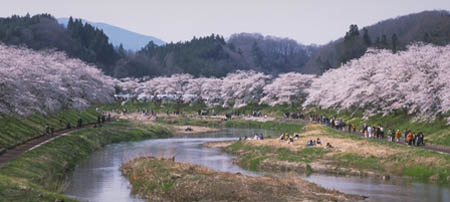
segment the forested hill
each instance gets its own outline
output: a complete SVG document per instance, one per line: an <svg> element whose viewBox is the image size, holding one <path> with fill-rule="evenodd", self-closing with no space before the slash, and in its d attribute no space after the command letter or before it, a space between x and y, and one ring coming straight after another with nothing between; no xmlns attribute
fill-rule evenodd
<svg viewBox="0 0 450 202"><path fill-rule="evenodd" d="M424 12L412 14L382 21L376 24L360 29L355 25L351 25L349 30L344 37L323 46L316 52L305 66L303 73L310 73L319 74L331 68L337 68L342 64L352 59L361 57L369 47L386 49L390 49L395 52L399 50L404 50L407 45L419 41L426 43L431 43L437 45L445 45L450 43L450 15L448 11L424 11Z"/></svg>
<svg viewBox="0 0 450 202"><path fill-rule="evenodd" d="M295 40L273 37L265 37L259 34L252 34L243 33L232 35L227 42L222 36L213 34L211 36L196 38L186 42L171 43L160 46L157 46L151 42L144 48L131 58L125 58L120 62L116 69L115 76L120 77L147 75L170 75L176 73L187 73L197 76L211 76L220 77L236 70L254 70L271 74L294 71L299 72L303 66L309 59L312 54L316 50L315 46L307 46L299 44Z"/></svg>
<svg viewBox="0 0 450 202"><path fill-rule="evenodd" d="M9 45L26 46L34 50L49 49L54 49L65 52L68 56L80 59L86 62L94 64L107 74L112 74L114 66L121 56L114 50L113 45L109 43L108 38L102 31L88 24L84 24L79 20L75 20L71 19L67 28L59 24L55 18L48 14L41 14L33 16L26 15L22 17L18 16L14 16L6 18L0 18L0 42Z"/></svg>
<svg viewBox="0 0 450 202"><path fill-rule="evenodd" d="M87 23L83 23L80 19L69 19L66 27L58 23L56 19L50 15L46 14L31 16L0 18L0 42L9 45L24 45L35 50L48 49L54 49L65 52L69 57L78 58L88 63L94 64L106 74L119 78L124 77L165 76L180 73L188 73L195 76L220 77L237 70L253 70L275 75L280 73L293 72L319 74L329 69L338 67L352 59L358 58L365 54L367 48L389 49L394 52L405 49L407 45L417 41L439 45L450 44L450 15L448 11L426 11L419 13L413 14L383 21L371 26L360 29L357 25L351 25L349 30L344 37L320 47L314 45L308 46L300 44L291 39L245 33L234 34L226 41L222 36L214 34L204 37L195 37L189 41L174 43L170 43L159 46L151 42L137 52L126 52L122 46L114 47L106 34L101 30Z"/></svg>

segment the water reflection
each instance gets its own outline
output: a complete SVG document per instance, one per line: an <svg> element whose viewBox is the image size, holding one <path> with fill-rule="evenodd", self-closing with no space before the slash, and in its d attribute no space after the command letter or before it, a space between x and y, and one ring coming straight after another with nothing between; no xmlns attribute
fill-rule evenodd
<svg viewBox="0 0 450 202"><path fill-rule="evenodd" d="M121 164L137 156L146 156L169 157L175 155L178 162L188 162L209 167L216 170L236 173L237 172L249 175L255 175L253 173L242 169L232 163L232 157L221 152L217 149L207 149L202 147L203 143L211 141L220 141L237 139L238 136L253 136L254 132L262 133L266 136L272 133L260 130L242 129L225 129L225 130L208 134L208 138L204 138L205 135L188 136L184 137L167 139L160 139L137 142L116 144L107 146L91 155L87 160L79 165L75 170L70 180L67 188L65 194L71 197L86 201L97 202L108 202L112 201L116 202L141 201L131 195L128 181L122 176L119 169Z"/></svg>
<svg viewBox="0 0 450 202"><path fill-rule="evenodd" d="M309 181L319 184L326 188L340 190L346 193L364 195L369 197L369 201L386 202L396 201L415 202L424 202L428 201L432 202L437 201L450 201L450 191L448 187L444 187L433 184L416 183L412 183L405 179L401 178L394 178L388 181L384 181L380 179L372 179L368 178L335 176L313 175L303 178Z"/></svg>

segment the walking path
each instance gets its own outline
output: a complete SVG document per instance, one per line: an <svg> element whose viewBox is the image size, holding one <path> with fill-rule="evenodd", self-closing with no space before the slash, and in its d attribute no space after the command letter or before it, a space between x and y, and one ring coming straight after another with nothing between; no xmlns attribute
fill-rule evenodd
<svg viewBox="0 0 450 202"><path fill-rule="evenodd" d="M4 153L0 154L0 169L7 162L15 159L26 152L34 149L38 147L54 140L60 137L68 135L72 132L82 129L94 126L97 122L93 123L90 123L83 126L79 128L66 129L60 130L55 132L53 136L49 135L41 135L29 140L26 142L15 146L5 151Z"/></svg>
<svg viewBox="0 0 450 202"><path fill-rule="evenodd" d="M450 147L446 146L433 145L428 143L422 146L412 146L414 147L421 148L434 151L445 154L450 154ZM328 125L322 124L318 122L314 121L310 121L311 123L320 124L336 131L338 131L342 132L356 136L364 137L364 134L358 131L354 132L349 132L345 130L339 130L335 128L333 128ZM387 137L383 139L379 138L372 138L382 141L386 141L391 142L389 139L389 137ZM396 142L396 143L404 145L408 145L405 142L401 141L400 142Z"/></svg>

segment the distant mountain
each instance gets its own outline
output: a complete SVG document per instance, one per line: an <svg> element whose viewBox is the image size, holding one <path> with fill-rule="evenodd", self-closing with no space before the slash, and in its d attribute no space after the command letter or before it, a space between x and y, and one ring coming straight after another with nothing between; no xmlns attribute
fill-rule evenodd
<svg viewBox="0 0 450 202"><path fill-rule="evenodd" d="M400 50L404 50L406 46L412 43L417 42L431 43L437 45L446 45L450 43L450 15L449 11L443 10L426 11L385 20L359 30L357 26L351 26L354 30L350 29L345 36L319 48L304 67L302 73L320 74L329 69L338 67L350 60L361 57L365 53L368 48L373 48L390 49L394 52Z"/></svg>
<svg viewBox="0 0 450 202"><path fill-rule="evenodd" d="M109 40L113 45L117 47L121 44L123 44L124 49L134 51L138 51L146 45L151 41L157 45L162 45L166 43L159 39L152 36L149 36L137 33L118 27L104 23L100 23L83 20L83 23L87 22L93 26L97 28L102 30L109 38ZM58 22L66 26L70 18L57 18Z"/></svg>

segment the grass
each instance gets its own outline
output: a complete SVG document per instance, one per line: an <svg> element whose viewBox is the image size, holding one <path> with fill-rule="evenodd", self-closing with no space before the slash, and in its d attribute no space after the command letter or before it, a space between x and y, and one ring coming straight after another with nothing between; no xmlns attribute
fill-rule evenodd
<svg viewBox="0 0 450 202"><path fill-rule="evenodd" d="M27 152L17 159L9 162L0 169L0 190L1 200L8 201L54 201L57 199L64 199L64 201L74 201L60 194L67 176L75 167L80 162L88 157L91 153L107 144L125 141L132 141L153 138L160 138L169 136L167 129L158 126L137 124L123 121L107 124L100 128L94 128L84 129L67 136L62 137L31 151Z"/></svg>
<svg viewBox="0 0 450 202"><path fill-rule="evenodd" d="M141 157L132 160L121 166L121 170L124 176L129 179L133 193L149 201L242 201L246 202L255 201L336 201L340 200L351 201L359 201L363 197L344 194L334 191L327 190L316 185L297 178L255 177L229 173L213 171L201 166L185 163L178 163L167 160L150 157Z"/></svg>
<svg viewBox="0 0 450 202"><path fill-rule="evenodd" d="M166 124L181 125L191 125L209 127L221 128L225 127L230 128L246 128L261 129L275 131L283 133L288 133L299 132L303 131L304 122L300 121L296 123L284 122L270 121L262 122L247 120L238 119L234 119L226 121L218 119L199 118L201 119L194 118L172 117L169 118L163 117L155 119L157 122Z"/></svg>
<svg viewBox="0 0 450 202"><path fill-rule="evenodd" d="M450 185L450 155L438 153L420 148L380 141L373 139L368 140L364 138L354 136L318 125L311 127L308 124L302 134L306 134L312 130L316 130L320 129L320 133L312 133L311 137L331 138L344 140L345 144L357 145L363 147L366 145L376 150L383 150L392 151L391 153L379 154L377 152L365 151L361 147L361 153L357 148L352 151L342 150L327 150L320 147L303 147L295 146L295 151L292 147L288 147L286 143L278 146L270 146L279 140L270 139L262 141L276 141L267 145L257 143L249 143L242 141L238 141L224 148L225 151L238 157L238 163L243 167L255 171L261 171L278 172L286 170L294 170L307 173L315 170L313 165L318 163L327 166L319 168L325 172L344 174L366 174L370 173L381 176L385 175L406 176L418 182L431 182L446 185ZM286 164L282 162L295 163L293 164ZM307 134L306 139L310 138ZM301 168L306 167L306 169L298 169Z"/></svg>
<svg viewBox="0 0 450 202"><path fill-rule="evenodd" d="M44 128L46 124L53 126L57 130L63 129L66 127L66 123L70 122L72 126L76 126L76 122L81 117L84 123L93 122L97 120L98 113L96 112L94 107L92 107L82 111L70 110L63 110L57 113L47 115L35 114L25 118L19 117L8 116L4 116L0 117L0 154L6 149L22 143L28 140L38 136L44 133ZM62 124L59 122L62 121Z"/></svg>
<svg viewBox="0 0 450 202"><path fill-rule="evenodd" d="M237 141L225 148L224 150L229 153L239 156L239 164L243 167L252 171L256 171L261 170L262 166L261 162L266 159L273 162L278 161L284 161L291 162L300 163L305 165L314 161L314 159L322 157L327 151L321 148L306 148L302 150L298 151L293 151L287 148L279 148L268 146L256 146L245 143L241 141Z"/></svg>
<svg viewBox="0 0 450 202"><path fill-rule="evenodd" d="M340 153L335 155L332 157L336 160L335 162L337 166L342 167L348 168L349 167L357 169L361 171L370 170L380 172L384 172L384 169L381 163L380 164L380 159L374 156L365 157L355 153Z"/></svg>

